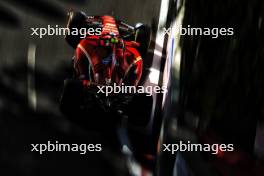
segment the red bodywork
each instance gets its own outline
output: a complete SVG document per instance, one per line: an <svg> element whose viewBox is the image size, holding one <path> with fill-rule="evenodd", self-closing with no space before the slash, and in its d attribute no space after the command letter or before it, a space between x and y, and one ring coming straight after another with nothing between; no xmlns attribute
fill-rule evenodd
<svg viewBox="0 0 264 176"><path fill-rule="evenodd" d="M110 16L103 16L99 18L101 19L103 24L101 35L88 36L82 40L80 42L76 49L74 61L74 67L78 77L82 79L88 79L93 82L100 84L116 83L120 85L123 83L126 85L132 85L136 86L141 78L143 62L141 57L139 53L136 48L140 45L133 41L124 41L119 34L118 28L116 22L114 18ZM89 64L91 69L89 72ZM115 42L108 42L113 41Z"/></svg>

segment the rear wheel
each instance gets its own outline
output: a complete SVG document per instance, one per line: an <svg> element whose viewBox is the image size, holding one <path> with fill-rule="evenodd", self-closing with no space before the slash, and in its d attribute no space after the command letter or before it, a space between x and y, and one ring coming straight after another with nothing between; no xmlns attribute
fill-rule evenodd
<svg viewBox="0 0 264 176"><path fill-rule="evenodd" d="M140 126L145 126L149 123L151 115L153 99L151 98L153 97L146 94L135 94L128 106L128 111L127 109L128 117L128 122L133 125Z"/></svg>
<svg viewBox="0 0 264 176"><path fill-rule="evenodd" d="M61 112L67 115L72 115L77 111L79 110L82 103L83 91L83 87L81 81L72 79L67 79L65 80L64 81L64 85L60 102L60 108Z"/></svg>
<svg viewBox="0 0 264 176"><path fill-rule="evenodd" d="M84 87L81 80L76 79L65 79L63 90L60 102L60 110L70 122L87 130L100 131L102 132L114 129L117 122L116 114L109 112L102 108L101 102L102 100L98 96L96 87L92 86Z"/></svg>

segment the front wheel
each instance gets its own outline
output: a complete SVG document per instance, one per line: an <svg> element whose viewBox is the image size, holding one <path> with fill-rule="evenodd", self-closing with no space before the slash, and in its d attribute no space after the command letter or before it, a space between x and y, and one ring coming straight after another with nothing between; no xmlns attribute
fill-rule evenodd
<svg viewBox="0 0 264 176"><path fill-rule="evenodd" d="M144 57L146 54L150 44L151 36L151 30L149 26L139 23L135 25L136 30L135 41L139 43L140 44L140 48L139 46L138 50L142 57Z"/></svg>

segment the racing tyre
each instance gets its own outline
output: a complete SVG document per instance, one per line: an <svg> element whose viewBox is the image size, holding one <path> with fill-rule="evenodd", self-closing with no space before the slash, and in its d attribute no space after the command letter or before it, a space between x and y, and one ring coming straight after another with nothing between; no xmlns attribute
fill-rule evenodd
<svg viewBox="0 0 264 176"><path fill-rule="evenodd" d="M140 44L140 48L139 46L138 50L142 57L144 57L146 54L150 43L151 35L151 30L149 26L145 25L139 23L135 25L137 29L136 30L136 35L135 40ZM137 27L138 26L140 27Z"/></svg>
<svg viewBox="0 0 264 176"><path fill-rule="evenodd" d="M153 101L152 96L150 96L146 94L135 94L135 96L134 96L129 104L128 109L128 123L133 125L140 126L146 126L148 123L150 119L152 109L152 105Z"/></svg>
<svg viewBox="0 0 264 176"><path fill-rule="evenodd" d="M68 15L68 22L67 26L71 31L73 28L77 28L78 29L83 27L84 22L86 19L87 18L85 13L84 12L80 12L70 11ZM76 48L79 43L81 40L81 36L79 35L71 35L67 33L65 37L65 38L68 43L68 44L74 48Z"/></svg>
<svg viewBox="0 0 264 176"><path fill-rule="evenodd" d="M64 85L60 102L60 109L63 114L70 116L74 115L77 111L78 112L82 103L83 91L83 87L81 81L72 79L67 79L65 80L64 81Z"/></svg>

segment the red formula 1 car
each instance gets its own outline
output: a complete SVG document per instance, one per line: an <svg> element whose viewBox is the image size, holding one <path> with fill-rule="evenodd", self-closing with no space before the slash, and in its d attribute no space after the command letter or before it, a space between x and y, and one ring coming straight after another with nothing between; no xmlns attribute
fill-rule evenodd
<svg viewBox="0 0 264 176"><path fill-rule="evenodd" d="M151 110L152 102L152 98L143 94L138 94L134 92L111 93L107 95L99 91L100 87L104 86L108 88L112 86L132 86L136 87L139 85L142 73L143 63L142 57L146 52L150 37L146 25L138 24L134 27L117 20L110 16L88 16L81 12L69 12L68 26L69 31L86 29L85 37L82 33L75 34L69 32L66 36L66 40L75 50L75 54L73 58L73 78L65 80L63 93L61 99L61 109L63 113L68 115L74 121L81 122L94 120L102 123L101 116L105 122L113 122L119 119L116 117L122 117L126 116L132 123L145 124L148 122ZM79 118L77 117L91 116L86 118Z"/></svg>

